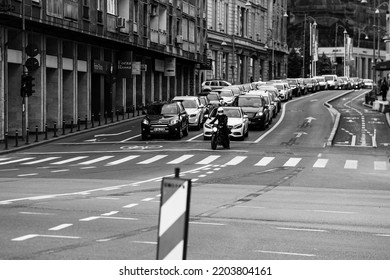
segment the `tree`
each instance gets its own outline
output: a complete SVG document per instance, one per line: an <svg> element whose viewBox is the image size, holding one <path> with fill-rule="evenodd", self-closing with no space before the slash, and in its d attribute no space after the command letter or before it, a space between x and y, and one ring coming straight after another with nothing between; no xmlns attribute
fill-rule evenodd
<svg viewBox="0 0 390 280"><path fill-rule="evenodd" d="M301 54L296 51L295 48L292 48L288 56L288 76L286 77L293 78L297 78L301 76L302 70L302 61Z"/></svg>
<svg viewBox="0 0 390 280"><path fill-rule="evenodd" d="M320 56L317 62L317 74L319 75L332 74L332 64L330 58L325 55L325 53L323 53L322 56Z"/></svg>

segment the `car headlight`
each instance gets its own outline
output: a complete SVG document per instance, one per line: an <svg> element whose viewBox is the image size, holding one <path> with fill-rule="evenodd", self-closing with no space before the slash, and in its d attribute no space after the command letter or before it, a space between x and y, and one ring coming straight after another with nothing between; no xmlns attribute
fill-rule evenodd
<svg viewBox="0 0 390 280"><path fill-rule="evenodd" d="M257 111L256 116L262 117L260 116L263 116L263 112L258 112Z"/></svg>
<svg viewBox="0 0 390 280"><path fill-rule="evenodd" d="M213 127L212 130L213 132L217 132L218 128L217 130L217 127Z"/></svg>
<svg viewBox="0 0 390 280"><path fill-rule="evenodd" d="M169 123L171 125L173 125L179 123L179 119L172 119L174 120L170 120Z"/></svg>
<svg viewBox="0 0 390 280"><path fill-rule="evenodd" d="M151 124L150 123L148 119L143 119L142 124L147 125Z"/></svg>
<svg viewBox="0 0 390 280"><path fill-rule="evenodd" d="M234 125L233 128L234 129L238 129L242 127L243 126L242 122L241 124Z"/></svg>

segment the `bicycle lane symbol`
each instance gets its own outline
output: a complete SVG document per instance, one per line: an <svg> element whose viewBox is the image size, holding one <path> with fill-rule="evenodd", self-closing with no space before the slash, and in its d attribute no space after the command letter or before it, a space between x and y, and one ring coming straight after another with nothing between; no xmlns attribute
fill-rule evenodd
<svg viewBox="0 0 390 280"><path fill-rule="evenodd" d="M132 146L123 146L119 148L122 150L157 150L162 148L164 146L158 145L148 145L142 146L138 145L134 145Z"/></svg>

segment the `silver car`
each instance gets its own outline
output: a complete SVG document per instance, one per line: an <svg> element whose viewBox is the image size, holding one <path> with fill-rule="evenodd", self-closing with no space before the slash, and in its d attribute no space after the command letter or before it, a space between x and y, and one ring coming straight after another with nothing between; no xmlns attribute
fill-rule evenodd
<svg viewBox="0 0 390 280"><path fill-rule="evenodd" d="M205 107L197 96L177 96L173 98L173 101L181 101L186 111L189 116L189 126L192 127L196 127L194 128L198 130L201 128L204 121L205 112L206 108Z"/></svg>

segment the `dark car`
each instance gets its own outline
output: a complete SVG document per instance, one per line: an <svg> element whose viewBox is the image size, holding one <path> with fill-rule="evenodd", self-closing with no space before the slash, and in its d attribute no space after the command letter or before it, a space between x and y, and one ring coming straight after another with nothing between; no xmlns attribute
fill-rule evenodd
<svg viewBox="0 0 390 280"><path fill-rule="evenodd" d="M316 84L312 78L307 78L303 80L306 85L308 93L309 92L313 93L317 91L317 89Z"/></svg>
<svg viewBox="0 0 390 280"><path fill-rule="evenodd" d="M212 107L218 107L222 105L222 100L220 96L219 92L213 91L211 91L207 96ZM211 113L211 110L210 111Z"/></svg>
<svg viewBox="0 0 390 280"><path fill-rule="evenodd" d="M289 79L291 78L287 79L287 81L290 86L292 90L292 93L294 97L298 97L302 95L301 93L301 89L299 84L298 79Z"/></svg>
<svg viewBox="0 0 390 280"><path fill-rule="evenodd" d="M189 121L189 117L184 107L181 102L175 102L165 103L153 103L147 107L146 115L141 124L142 138L144 141L150 136L173 136L180 139L184 136L188 136Z"/></svg>
<svg viewBox="0 0 390 280"><path fill-rule="evenodd" d="M250 127L257 127L264 130L271 122L271 118L268 106L267 106L263 96L257 94L247 93L249 94L242 95L238 97L238 106L241 107L244 112L248 117Z"/></svg>

